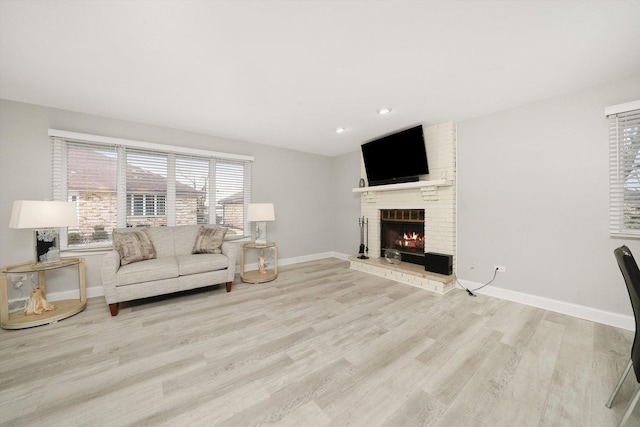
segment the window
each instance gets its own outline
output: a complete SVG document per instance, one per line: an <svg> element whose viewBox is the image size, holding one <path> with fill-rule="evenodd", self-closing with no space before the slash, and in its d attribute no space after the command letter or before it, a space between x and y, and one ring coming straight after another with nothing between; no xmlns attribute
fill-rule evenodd
<svg viewBox="0 0 640 427"><path fill-rule="evenodd" d="M216 223L224 224L232 229L241 227L245 219L243 202L244 198L243 188L240 184L243 180L244 169L241 164L229 162L219 162L216 166L216 182L215 207Z"/></svg>
<svg viewBox="0 0 640 427"><path fill-rule="evenodd" d="M610 187L610 235L618 237L633 237L640 238L640 101L607 108L605 112L609 119Z"/></svg>
<svg viewBox="0 0 640 427"><path fill-rule="evenodd" d="M168 146L50 130L53 141L53 199L73 201L78 205L79 226L61 234L61 242L64 248L86 248L110 246L113 228L196 224L219 224L229 228L228 236L248 235L249 229L245 213L251 197L251 157Z"/></svg>
<svg viewBox="0 0 640 427"><path fill-rule="evenodd" d="M168 186L168 169L169 155L150 151L142 151L125 148L126 160L126 190L127 198L126 221L127 227L153 226L168 226L165 206Z"/></svg>
<svg viewBox="0 0 640 427"><path fill-rule="evenodd" d="M193 223L193 218L195 218L197 224L220 223L215 221L215 217L211 218L209 212L210 197L209 192L211 188L210 182L211 164L208 160L195 157L185 157L181 156L176 158L176 172L175 176L176 198L176 224L179 225Z"/></svg>
<svg viewBox="0 0 640 427"><path fill-rule="evenodd" d="M79 228L69 228L66 237L67 245L76 247L102 245L109 241L110 231L117 226L117 213L115 208L117 195L117 148L97 145L70 143L66 144L58 143L54 146L54 171L56 164L65 168L64 173L54 174L53 181L54 188L65 188L65 196L61 193L53 199L72 201L76 202L79 221ZM61 240L64 244L64 232Z"/></svg>
<svg viewBox="0 0 640 427"><path fill-rule="evenodd" d="M127 217L136 216L165 216L166 212L165 208L166 204L166 195L162 194L127 194Z"/></svg>

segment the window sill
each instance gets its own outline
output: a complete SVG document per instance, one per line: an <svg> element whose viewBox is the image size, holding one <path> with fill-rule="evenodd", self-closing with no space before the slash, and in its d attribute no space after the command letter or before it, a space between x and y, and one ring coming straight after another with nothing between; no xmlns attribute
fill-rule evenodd
<svg viewBox="0 0 640 427"><path fill-rule="evenodd" d="M61 250L61 257L65 257L92 256L104 255L113 250L113 247L102 247L100 248L68 249ZM251 238L248 236L240 236L233 238L228 238L224 239L224 242L233 243L241 243L250 242Z"/></svg>
<svg viewBox="0 0 640 427"><path fill-rule="evenodd" d="M83 256L81 257L90 256L103 255L109 252L114 249L111 247L104 247L102 248L80 249L67 249L61 250L61 257L74 257Z"/></svg>

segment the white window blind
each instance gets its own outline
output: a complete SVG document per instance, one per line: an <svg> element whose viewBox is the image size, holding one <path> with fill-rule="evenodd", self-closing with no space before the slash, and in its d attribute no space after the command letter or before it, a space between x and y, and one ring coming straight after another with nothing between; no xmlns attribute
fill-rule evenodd
<svg viewBox="0 0 640 427"><path fill-rule="evenodd" d="M618 112L613 106L607 109L609 121L610 197L610 235L617 237L631 237L640 238L640 102L626 104Z"/></svg>
<svg viewBox="0 0 640 427"><path fill-rule="evenodd" d="M54 172L54 199L72 201L76 203L79 221L79 227L68 228L67 233L63 235L62 243L71 246L92 247L110 243L110 236L107 230L111 230L117 226L117 211L116 207L117 187L117 154L116 147L105 145L81 144L56 140L54 144L53 168Z"/></svg>
<svg viewBox="0 0 640 427"><path fill-rule="evenodd" d="M245 199L244 188L241 184L243 181L244 169L242 164L236 162L220 161L215 164L215 177L216 224L221 224L233 230L244 230L245 220Z"/></svg>
<svg viewBox="0 0 640 427"><path fill-rule="evenodd" d="M206 159L194 157L176 157L176 174L175 178L176 196L176 225L189 224L206 224L210 223L209 197L210 177L209 171L210 167L210 161Z"/></svg>
<svg viewBox="0 0 640 427"><path fill-rule="evenodd" d="M126 188L127 202L126 227L153 226L168 226L166 205L168 184L168 155L148 151L132 150L126 149Z"/></svg>
<svg viewBox="0 0 640 427"><path fill-rule="evenodd" d="M130 147L125 141L108 138L50 130L53 137L53 199L77 202L80 226L60 235L63 248L87 248L111 246L112 229L125 227L197 224L219 224L229 228L228 236L243 236L251 232L245 215L251 196L251 158L247 156L229 155L230 158L221 158L219 153L188 149L183 154L180 147L132 142ZM57 132L62 133L64 137L55 136ZM81 137L90 141L77 140Z"/></svg>

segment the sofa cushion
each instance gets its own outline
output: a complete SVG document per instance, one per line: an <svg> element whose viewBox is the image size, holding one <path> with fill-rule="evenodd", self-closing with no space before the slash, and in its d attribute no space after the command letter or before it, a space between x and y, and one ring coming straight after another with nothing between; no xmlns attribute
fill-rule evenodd
<svg viewBox="0 0 640 427"><path fill-rule="evenodd" d="M228 259L225 255L217 254L195 254L191 255L180 255L176 257L178 265L179 273L181 276L200 273L225 269L228 267Z"/></svg>
<svg viewBox="0 0 640 427"><path fill-rule="evenodd" d="M117 281L116 286L128 285L156 280L175 278L179 276L179 268L175 257L164 257L160 258L142 261L120 267L117 273Z"/></svg>
<svg viewBox="0 0 640 427"><path fill-rule="evenodd" d="M113 244L115 249L119 252L121 265L125 265L139 261L152 259L156 257L156 253L153 245L145 229L124 232L114 231L113 234Z"/></svg>
<svg viewBox="0 0 640 427"><path fill-rule="evenodd" d="M147 229L150 238L156 250L156 253L158 258L176 255L174 244L174 227L159 226L161 227L150 227Z"/></svg>
<svg viewBox="0 0 640 427"><path fill-rule="evenodd" d="M192 225L183 225L171 227L174 229L174 235L175 255L188 255L192 253L192 250L201 225Z"/></svg>
<svg viewBox="0 0 640 427"><path fill-rule="evenodd" d="M192 253L197 254L221 254L221 247L225 235L228 229L220 227L212 228L201 227L195 241L193 248Z"/></svg>

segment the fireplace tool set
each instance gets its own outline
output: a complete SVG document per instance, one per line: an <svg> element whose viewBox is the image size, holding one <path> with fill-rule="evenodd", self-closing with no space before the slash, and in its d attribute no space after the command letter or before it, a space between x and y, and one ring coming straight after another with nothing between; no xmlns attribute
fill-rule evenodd
<svg viewBox="0 0 640 427"><path fill-rule="evenodd" d="M366 259L370 258L364 253L368 253L368 219L364 217L359 218L360 234L360 243L359 254L358 259ZM365 243L365 229L366 231L366 246Z"/></svg>

